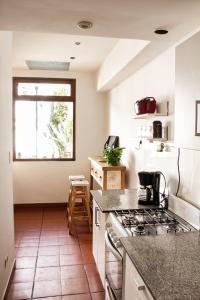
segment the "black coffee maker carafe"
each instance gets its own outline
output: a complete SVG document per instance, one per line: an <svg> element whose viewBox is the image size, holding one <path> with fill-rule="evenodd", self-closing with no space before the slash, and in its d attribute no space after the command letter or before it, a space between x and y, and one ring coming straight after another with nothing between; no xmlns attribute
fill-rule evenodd
<svg viewBox="0 0 200 300"><path fill-rule="evenodd" d="M158 205L159 207L160 201L160 173L159 171L155 172L147 172L143 171L138 173L140 185L139 190L138 196L139 198L138 203L142 205Z"/></svg>

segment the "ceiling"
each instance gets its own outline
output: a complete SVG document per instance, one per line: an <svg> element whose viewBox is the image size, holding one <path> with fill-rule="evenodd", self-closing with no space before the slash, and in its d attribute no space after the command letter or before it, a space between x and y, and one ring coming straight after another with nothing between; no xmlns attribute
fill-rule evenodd
<svg viewBox="0 0 200 300"><path fill-rule="evenodd" d="M77 35L86 35L85 31L81 31L76 25L79 20L86 19L93 21L94 25L92 29L87 31L87 35L110 37L150 40L161 39L152 32L156 27L168 27L169 33L164 40L176 40L193 30L200 25L200 1L196 0L130 0L78 0L74 1L68 0L36 0L32 1L22 0L0 0L0 30L8 30L36 32L40 32L61 33Z"/></svg>
<svg viewBox="0 0 200 300"><path fill-rule="evenodd" d="M36 0L32 1L22 0L0 0L0 30L7 30L25 32L51 33L62 34L101 37L135 39L146 40L151 41L148 52L148 60L153 59L156 53L163 51L176 42L182 39L193 31L200 27L200 0L194 0L120 0L78 0L74 1L68 0ZM91 20L94 25L91 29L86 31L80 29L76 26L77 22L84 19ZM170 32L164 36L155 35L153 32L156 28L167 28ZM20 36L23 33L18 33L19 40L16 44L16 51L23 51L23 42ZM42 40L40 36L34 38L39 40L34 47L35 51L34 55L39 55L37 46L42 45ZM106 46L97 56L96 66L99 64L100 58L104 56L106 52ZM66 49L66 55L74 56L77 54L71 54L71 50L78 51L69 43L69 49ZM58 51L59 46L54 42L52 45L49 41L47 44L52 48L56 47ZM18 57L15 62L19 65L22 58ZM86 56L88 49L93 49L89 48L79 55ZM60 48L59 56L65 55ZM48 49L47 55L51 56L51 49ZM112 42L108 41L108 48L111 47ZM91 57L92 61L92 55L90 51L88 53ZM97 43L97 38L93 46ZM102 45L101 40L98 44ZM71 63L75 66L76 62ZM47 40L50 41L50 35ZM27 52L32 50L27 49Z"/></svg>
<svg viewBox="0 0 200 300"><path fill-rule="evenodd" d="M57 61L70 62L70 71L93 71L97 70L105 58L114 46L119 39L111 38L80 36L59 34L37 33L18 32L14 32L13 49L13 69L28 69L26 63L25 65L25 60L52 61ZM80 45L76 45L75 42L80 42ZM75 57L75 59L70 59L70 57Z"/></svg>

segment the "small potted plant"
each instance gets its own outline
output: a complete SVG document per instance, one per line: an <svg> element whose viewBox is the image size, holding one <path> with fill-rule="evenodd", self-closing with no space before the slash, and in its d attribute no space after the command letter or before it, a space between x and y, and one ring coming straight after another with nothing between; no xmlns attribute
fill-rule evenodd
<svg viewBox="0 0 200 300"><path fill-rule="evenodd" d="M123 149L126 149L124 148L119 147L113 148L108 147L103 150L103 155L108 164L112 166L116 166L120 164L121 157L122 155Z"/></svg>

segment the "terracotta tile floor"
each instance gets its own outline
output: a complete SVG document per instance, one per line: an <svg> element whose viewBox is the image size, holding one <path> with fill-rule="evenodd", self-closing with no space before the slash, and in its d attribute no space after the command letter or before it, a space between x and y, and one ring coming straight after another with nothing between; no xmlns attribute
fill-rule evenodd
<svg viewBox="0 0 200 300"><path fill-rule="evenodd" d="M13 275L8 293L7 300L41 299L45 300L104 300L104 292L94 260L92 253L92 234L90 233L86 224L76 225L76 236L69 235L64 208L53 208L29 208L18 208L15 212L15 231L16 253L16 268Z"/></svg>

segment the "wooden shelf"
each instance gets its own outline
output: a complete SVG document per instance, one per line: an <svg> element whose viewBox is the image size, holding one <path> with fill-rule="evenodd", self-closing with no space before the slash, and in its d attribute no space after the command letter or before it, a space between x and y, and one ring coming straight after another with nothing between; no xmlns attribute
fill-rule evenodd
<svg viewBox="0 0 200 300"><path fill-rule="evenodd" d="M139 139L147 140L151 142L151 141L154 142L152 141L157 141L164 142L168 140L167 138L160 138L146 137L137 136L138 140Z"/></svg>
<svg viewBox="0 0 200 300"><path fill-rule="evenodd" d="M165 138L147 138L145 139L151 142L156 141L165 142L169 139Z"/></svg>
<svg viewBox="0 0 200 300"><path fill-rule="evenodd" d="M146 114L143 114L132 116L133 119L149 119L157 117L168 116L168 113L150 113Z"/></svg>
<svg viewBox="0 0 200 300"><path fill-rule="evenodd" d="M162 127L162 131L163 131L162 133L164 137L160 138L154 138L151 136L152 137L147 137L137 136L137 138L147 140L150 142L158 141L161 142L166 142L168 139L168 127L166 126L167 127Z"/></svg>

